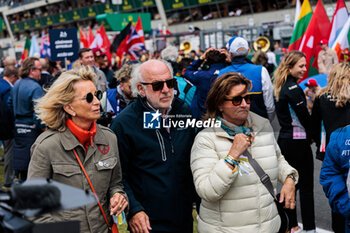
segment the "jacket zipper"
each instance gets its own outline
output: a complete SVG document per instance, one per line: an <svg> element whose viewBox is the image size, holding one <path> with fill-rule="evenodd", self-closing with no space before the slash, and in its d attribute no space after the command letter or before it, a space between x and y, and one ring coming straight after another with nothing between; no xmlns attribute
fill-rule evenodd
<svg viewBox="0 0 350 233"><path fill-rule="evenodd" d="M158 129L157 128L156 133L159 143L161 151L162 161L166 161L167 159L165 148L164 143L164 141L162 136ZM172 149L173 151L173 148Z"/></svg>

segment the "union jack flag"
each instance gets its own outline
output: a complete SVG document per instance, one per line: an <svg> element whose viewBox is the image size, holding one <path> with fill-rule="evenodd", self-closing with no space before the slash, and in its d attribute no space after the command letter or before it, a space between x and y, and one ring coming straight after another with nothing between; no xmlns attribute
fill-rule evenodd
<svg viewBox="0 0 350 233"><path fill-rule="evenodd" d="M42 58L46 58L46 57L50 59L51 55L50 45L49 34L42 33L42 36L40 46L40 57Z"/></svg>
<svg viewBox="0 0 350 233"><path fill-rule="evenodd" d="M132 24L131 27L131 32L129 35L127 42L127 50L130 54L132 58L132 60L135 60L139 58L140 56L140 51L146 51L145 44L144 34L141 22L141 18L139 16L137 23L135 27Z"/></svg>

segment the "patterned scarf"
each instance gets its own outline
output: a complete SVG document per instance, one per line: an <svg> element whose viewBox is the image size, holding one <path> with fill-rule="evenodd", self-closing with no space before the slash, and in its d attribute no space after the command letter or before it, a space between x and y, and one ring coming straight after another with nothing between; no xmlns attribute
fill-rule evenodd
<svg viewBox="0 0 350 233"><path fill-rule="evenodd" d="M243 126L237 126L229 122L218 116L217 118L220 122L221 120L221 128L231 136L235 136L237 134L242 133L248 136L252 136L253 133L253 129L250 127L248 127L248 122L246 121Z"/></svg>

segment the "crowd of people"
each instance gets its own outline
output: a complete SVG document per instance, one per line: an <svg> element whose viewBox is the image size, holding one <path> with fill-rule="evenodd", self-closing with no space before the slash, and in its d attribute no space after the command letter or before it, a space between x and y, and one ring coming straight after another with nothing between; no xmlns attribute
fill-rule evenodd
<svg viewBox="0 0 350 233"><path fill-rule="evenodd" d="M331 205L333 230L340 233L349 230L350 202L346 181L348 176L350 152L350 67L347 63L326 62L328 86L320 88L315 79L308 79L306 91L298 85L307 69L305 55L297 51L285 52L278 66L273 58L270 67L253 63L248 57L249 45L243 37L235 36L229 40L225 48L209 48L201 54L184 55L175 46L168 46L160 54L160 59L145 57L140 61L123 60L117 71L111 69L106 53L100 49L80 48L78 59L68 71L62 71L55 63L29 56L18 69L12 57L4 58L4 68L0 82L0 126L4 129L0 135L4 147L5 165L5 179L1 189L5 191L27 179L38 178L49 178L84 190L89 189L95 193L98 204L71 210L55 212L36 218L35 222L80 221L80 232L113 232L113 216L125 212L129 230L134 233L193 232L193 206L197 209L198 232L281 232L282 222L279 204L283 205L289 220L286 228L291 232L316 232L314 194L314 168L311 144L316 142L318 159L323 160L320 180ZM303 230L297 223L296 194L299 190ZM271 124L276 117L280 126L277 139ZM324 45L322 56L328 59L329 48ZM277 196L277 181L283 186ZM208 127L202 127L207 122L214 122Z"/></svg>

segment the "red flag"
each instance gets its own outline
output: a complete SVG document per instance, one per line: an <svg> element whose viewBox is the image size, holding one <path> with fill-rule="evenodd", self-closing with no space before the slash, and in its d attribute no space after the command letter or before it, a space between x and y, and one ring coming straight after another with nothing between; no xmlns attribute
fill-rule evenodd
<svg viewBox="0 0 350 233"><path fill-rule="evenodd" d="M89 44L85 35L84 34L83 30L79 27L80 39L81 46L85 47L85 48L89 47Z"/></svg>
<svg viewBox="0 0 350 233"><path fill-rule="evenodd" d="M308 76L310 61L312 57L316 57L314 61L313 66L317 65L317 57L320 50L322 49L319 44L321 40L328 37L329 30L331 26L330 22L323 5L322 0L318 0L316 7L311 19L308 27L303 37L300 47L300 51L304 52L306 56L307 68L307 72L305 72L303 79L307 78Z"/></svg>
<svg viewBox="0 0 350 233"><path fill-rule="evenodd" d="M144 33L142 25L141 17L139 16L138 20L136 24L135 29L140 37L140 41L141 40L143 44L145 44Z"/></svg>
<svg viewBox="0 0 350 233"><path fill-rule="evenodd" d="M102 39L101 49L102 47L106 52L106 53L107 56L110 64L112 57L110 50L111 43L110 42L107 35L103 25L102 24L98 32L100 35Z"/></svg>
<svg viewBox="0 0 350 233"><path fill-rule="evenodd" d="M90 47L90 46L93 42L95 38L94 37L91 27L89 27L87 40L88 44L87 48L88 47Z"/></svg>
<svg viewBox="0 0 350 233"><path fill-rule="evenodd" d="M111 62L111 58L112 58L110 50L111 43L110 42L103 26L103 24L97 31L96 36L94 40L90 45L89 47L92 49L95 48L99 48L106 51L106 54L108 58L109 62Z"/></svg>

